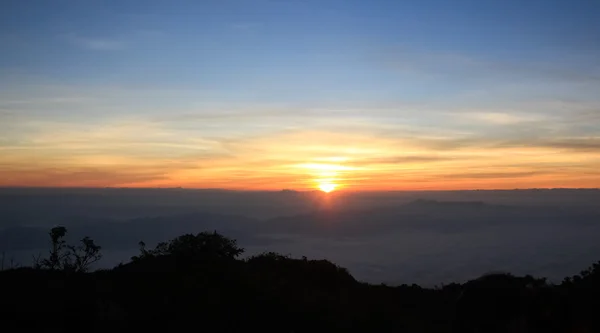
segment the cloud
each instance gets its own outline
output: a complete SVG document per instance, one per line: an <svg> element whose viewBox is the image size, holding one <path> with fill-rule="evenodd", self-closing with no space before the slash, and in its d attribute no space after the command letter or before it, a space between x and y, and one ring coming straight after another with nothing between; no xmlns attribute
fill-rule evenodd
<svg viewBox="0 0 600 333"><path fill-rule="evenodd" d="M490 82L498 82L509 79L542 80L549 80L567 82L599 83L600 79L600 73L592 68L581 69L569 64L548 62L538 60L534 62L501 60L474 56L462 53L440 52L425 52L404 48L393 51L383 52L379 59L388 66L402 72L418 74L425 78L434 78L447 77L473 80L486 80Z"/></svg>
<svg viewBox="0 0 600 333"><path fill-rule="evenodd" d="M552 148L562 149L574 151L585 152L596 152L600 153L600 137L596 137L592 138L573 138L557 140L552 140L545 141L540 143L541 146Z"/></svg>
<svg viewBox="0 0 600 333"><path fill-rule="evenodd" d="M365 165L388 164L399 164L430 163L448 161L454 161L460 159L455 156L442 156L435 154L430 155L416 155L396 156L378 157L362 159L351 161L352 165Z"/></svg>
<svg viewBox="0 0 600 333"><path fill-rule="evenodd" d="M527 177L544 174L543 172L534 171L530 172L491 172L473 173L467 172L463 173L449 174L440 175L439 178L447 178L470 179L486 179L509 178L520 178Z"/></svg>
<svg viewBox="0 0 600 333"><path fill-rule="evenodd" d="M125 186L132 183L145 182L156 180L160 180L165 178L165 170L149 170L143 167L132 165L128 167L104 167L100 166L92 167L77 167L69 166L61 168L57 167L49 167L37 166L33 168L26 166L8 169L5 167L0 166L0 170L3 174L4 179L0 185L7 186L49 186L72 187L94 187L117 186Z"/></svg>
<svg viewBox="0 0 600 333"><path fill-rule="evenodd" d="M544 119L544 117L538 115L530 114L517 114L513 113L491 112L465 112L463 113L455 113L454 115L468 120L472 120L480 122L487 123L495 125L510 125L534 122Z"/></svg>
<svg viewBox="0 0 600 333"><path fill-rule="evenodd" d="M75 34L68 34L64 36L69 42L77 46L85 49L105 51L121 49L125 47L125 43L117 39L111 38L89 37L80 36Z"/></svg>
<svg viewBox="0 0 600 333"><path fill-rule="evenodd" d="M241 31L253 31L263 26L263 24L258 22L237 22L239 23L234 23L230 25L230 28L234 30Z"/></svg>

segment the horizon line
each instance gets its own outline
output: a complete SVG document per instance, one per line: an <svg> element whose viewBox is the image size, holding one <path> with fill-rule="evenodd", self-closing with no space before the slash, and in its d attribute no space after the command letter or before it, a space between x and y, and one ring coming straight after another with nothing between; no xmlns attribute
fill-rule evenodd
<svg viewBox="0 0 600 333"><path fill-rule="evenodd" d="M221 188L182 187L140 187L112 186L98 187L76 186L0 186L0 189L74 189L81 189L100 190L104 189L121 190L174 190L207 191L249 192L296 192L300 193L323 192L319 189L301 190L290 189L266 190L235 189ZM480 189L482 188L449 190L447 189L426 189L404 190L371 190L367 189L361 190L352 190L340 189L330 193L349 193L372 192L447 192L498 191L541 191L564 190L586 190L595 191L600 190L598 187L582 187L578 188L572 187L540 187L536 188L520 188L504 189L500 188L492 189Z"/></svg>

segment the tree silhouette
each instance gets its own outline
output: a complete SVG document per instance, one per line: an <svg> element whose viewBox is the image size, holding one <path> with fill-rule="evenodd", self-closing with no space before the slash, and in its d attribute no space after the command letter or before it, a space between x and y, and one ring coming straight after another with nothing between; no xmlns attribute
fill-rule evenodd
<svg viewBox="0 0 600 333"><path fill-rule="evenodd" d="M64 239L67 233L67 228L63 226L58 226L51 229L49 233L52 246L49 252L48 258L41 259L39 258L34 259L34 267L39 269L62 270L80 272L84 272L88 271L90 266L102 258L102 254L100 253L101 247L95 244L93 240L86 236L81 241L82 244L78 246L68 245Z"/></svg>
<svg viewBox="0 0 600 333"><path fill-rule="evenodd" d="M62 238L64 238L67 232L66 227L62 226L59 226L52 228L49 234L51 241L52 246L49 252L49 257L35 263L36 268L43 268L53 270L62 268L62 264L67 255L68 255L65 250L66 246L66 241Z"/></svg>
<svg viewBox="0 0 600 333"><path fill-rule="evenodd" d="M100 252L101 247L95 244L93 240L86 236L81 241L82 244L78 246L67 245L67 249L69 250L68 255L64 263L64 268L68 270L72 270L80 272L86 272L92 264L98 261L102 258L102 254Z"/></svg>
<svg viewBox="0 0 600 333"><path fill-rule="evenodd" d="M169 255L178 257L197 258L225 258L234 259L243 253L244 249L237 246L236 240L228 238L214 231L215 232L202 232L195 235L191 234L186 234L178 237L167 242L162 242L156 245L154 249L150 250L146 250L144 241L139 242L140 250L140 255L132 257L132 261L137 261L150 258Z"/></svg>

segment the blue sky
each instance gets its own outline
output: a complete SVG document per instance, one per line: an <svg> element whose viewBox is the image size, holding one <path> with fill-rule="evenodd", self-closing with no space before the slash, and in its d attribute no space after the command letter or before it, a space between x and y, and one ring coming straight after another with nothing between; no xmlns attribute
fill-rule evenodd
<svg viewBox="0 0 600 333"><path fill-rule="evenodd" d="M11 155L3 161L11 173L34 160L42 161L38 174L54 169L68 175L79 168L90 168L111 174L138 162L158 169L167 164L165 149L153 148L134 162L123 145L195 145L185 140L213 143L200 146L192 156L228 156L231 166L248 160L240 152L226 145L235 140L248 143L263 138L277 141L296 132L312 131L314 135L347 135L350 141L358 135L392 141L405 148L407 140L446 140L454 150L458 142L467 142L473 150L506 145L561 149L573 147L600 147L600 11L598 1L398 1L285 0L155 1L55 1L8 1L0 14L0 130L0 147ZM131 143L121 132L105 132L107 128L126 125L144 133L150 127L157 133ZM169 161L189 158L190 151L169 149ZM103 143L89 133L110 133L114 145L98 147ZM540 163L533 173L549 162L539 156L548 156L546 151L526 156ZM589 160L589 149L579 168L594 169L599 159ZM161 172L164 183L176 183L183 178ZM278 162L282 152L259 149ZM425 154L440 154L435 145L419 152ZM41 149L54 156L52 161L37 155ZM482 168L473 166L474 173L486 174ZM88 156L82 162L67 156ZM197 168L186 164L185 175ZM110 163L117 157L129 158L125 161ZM204 186L200 177L193 186ZM302 158L322 158L319 154Z"/></svg>
<svg viewBox="0 0 600 333"><path fill-rule="evenodd" d="M407 53L409 57L418 57L422 54L451 54L495 63L524 64L546 63L571 71L584 70L598 58L600 23L596 20L600 5L595 1L529 1L525 5L518 1L237 1L29 1L25 2L11 1L1 16L3 43L11 52L3 52L1 63L3 70L20 70L70 83L148 84L149 79L164 86L204 88L209 87L228 92L247 89L244 84L254 83L272 90L285 80L290 89L307 89L308 95L320 99L319 92L310 87L335 83L337 94L364 89L367 96L380 88L401 85L399 78L387 72L384 63ZM445 86L442 92L460 88Z"/></svg>

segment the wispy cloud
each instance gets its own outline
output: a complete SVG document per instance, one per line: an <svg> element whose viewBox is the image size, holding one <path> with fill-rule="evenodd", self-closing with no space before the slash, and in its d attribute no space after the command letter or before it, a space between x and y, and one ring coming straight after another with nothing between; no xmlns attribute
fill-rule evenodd
<svg viewBox="0 0 600 333"><path fill-rule="evenodd" d="M482 123L487 123L495 125L510 125L526 123L538 121L545 119L542 115L529 114L525 114L493 112L465 112L463 113L456 113L453 115L464 119Z"/></svg>
<svg viewBox="0 0 600 333"><path fill-rule="evenodd" d="M542 172L534 171L528 172L490 172L470 173L468 172L464 173L445 174L440 176L440 178L468 179L487 179L510 178L521 178L533 176L542 174Z"/></svg>
<svg viewBox="0 0 600 333"><path fill-rule="evenodd" d="M444 156L439 154L431 153L427 155L414 155L398 156L394 156L378 157L362 159L358 159L351 162L354 165L361 165L365 166L369 165L390 164L394 165L399 164L416 164L431 163L449 161L453 161L461 158L460 157L454 156Z"/></svg>
<svg viewBox="0 0 600 333"><path fill-rule="evenodd" d="M230 28L234 30L241 31L245 31L247 32L256 30L262 26L264 24L257 22L236 22L238 23L234 23L230 24Z"/></svg>
<svg viewBox="0 0 600 333"><path fill-rule="evenodd" d="M85 49L94 50L105 51L122 49L125 47L125 43L118 39L114 38L98 37L80 36L76 34L67 34L63 36L71 43L77 46Z"/></svg>
<svg viewBox="0 0 600 333"><path fill-rule="evenodd" d="M554 81L600 83L600 67L591 67L582 69L572 64L560 64L540 61L520 62L505 60L483 58L461 53L435 52L425 52L404 48L384 52L380 59L388 66L402 72L417 73L426 77L452 77L456 79L474 79L492 81L503 81L512 79L529 80L546 80L550 79Z"/></svg>
<svg viewBox="0 0 600 333"><path fill-rule="evenodd" d="M552 139L539 143L546 147L575 151L586 152L593 152L600 153L600 137L582 137L578 138Z"/></svg>
<svg viewBox="0 0 600 333"><path fill-rule="evenodd" d="M166 171L159 168L141 168L137 167L135 171L131 169L100 166L92 167L75 167L67 168L38 166L34 168L30 168L23 166L17 170L9 171L4 168L0 169L7 177L7 181L13 185L44 186L83 187L127 186L136 183L165 180L166 175Z"/></svg>

